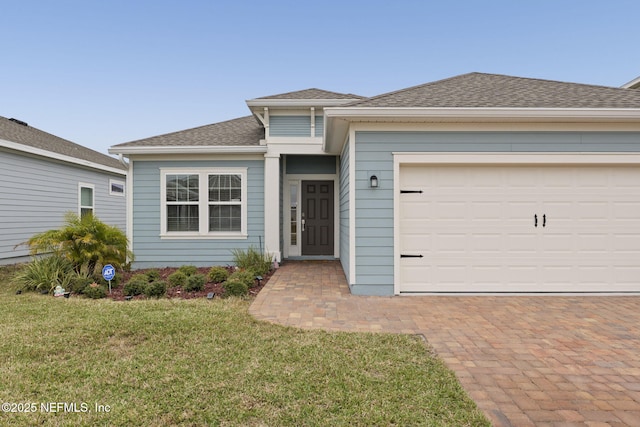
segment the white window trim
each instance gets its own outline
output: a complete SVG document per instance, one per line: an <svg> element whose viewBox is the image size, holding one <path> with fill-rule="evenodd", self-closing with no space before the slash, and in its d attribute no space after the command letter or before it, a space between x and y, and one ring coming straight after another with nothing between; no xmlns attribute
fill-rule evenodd
<svg viewBox="0 0 640 427"><path fill-rule="evenodd" d="M109 195L114 196L120 197L124 197L125 196L126 188L125 182L120 180L110 179L109 180ZM122 192L114 192L112 188L113 184L120 185L122 186L123 190Z"/></svg>
<svg viewBox="0 0 640 427"><path fill-rule="evenodd" d="M94 184L79 182L78 185L78 216L81 216L83 207L85 209L91 208L92 212L94 216L96 215L95 198L95 186ZM82 188L90 188L92 191L92 206L82 206Z"/></svg>
<svg viewBox="0 0 640 427"><path fill-rule="evenodd" d="M160 197L161 224L160 235L161 239L247 239L247 168L238 168L216 167L214 168L161 168ZM242 213L241 222L241 232L209 232L209 221L208 178L209 174L234 174L241 175L241 209ZM166 175L199 175L199 232L167 232L167 225L166 180Z"/></svg>

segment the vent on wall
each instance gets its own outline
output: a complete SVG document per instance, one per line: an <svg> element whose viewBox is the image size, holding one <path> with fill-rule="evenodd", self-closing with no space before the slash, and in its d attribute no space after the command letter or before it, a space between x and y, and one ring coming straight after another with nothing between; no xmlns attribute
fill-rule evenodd
<svg viewBox="0 0 640 427"><path fill-rule="evenodd" d="M9 120L21 125L26 126L28 126L28 123L25 122L14 118L9 118Z"/></svg>

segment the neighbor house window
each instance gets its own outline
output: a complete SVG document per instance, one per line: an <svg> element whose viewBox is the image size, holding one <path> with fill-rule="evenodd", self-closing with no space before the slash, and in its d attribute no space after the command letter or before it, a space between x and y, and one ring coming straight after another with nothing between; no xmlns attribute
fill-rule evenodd
<svg viewBox="0 0 640 427"><path fill-rule="evenodd" d="M246 238L247 213L246 208L246 168L227 168L199 169L189 170L179 170L165 169L161 170L163 184L161 194L162 202L161 233L162 237L178 237L182 236L212 238Z"/></svg>
<svg viewBox="0 0 640 427"><path fill-rule="evenodd" d="M124 196L125 188L125 183L121 181L113 180L109 180L109 194L111 195L120 196Z"/></svg>
<svg viewBox="0 0 640 427"><path fill-rule="evenodd" d="M81 217L90 214L94 214L94 190L95 186L92 184L79 183L79 198L78 196L79 203L79 214Z"/></svg>

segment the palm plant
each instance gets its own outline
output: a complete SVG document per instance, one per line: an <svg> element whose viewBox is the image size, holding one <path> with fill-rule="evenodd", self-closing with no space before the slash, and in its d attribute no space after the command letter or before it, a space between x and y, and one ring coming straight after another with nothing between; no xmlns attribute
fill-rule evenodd
<svg viewBox="0 0 640 427"><path fill-rule="evenodd" d="M110 264L117 268L122 268L127 261L133 259L133 254L128 248L128 240L125 234L116 227L107 225L91 214L79 216L70 212L65 215L65 224L59 229L50 230L34 235L26 242L32 255L51 252L68 260L72 265L75 272L93 275L97 268Z"/></svg>

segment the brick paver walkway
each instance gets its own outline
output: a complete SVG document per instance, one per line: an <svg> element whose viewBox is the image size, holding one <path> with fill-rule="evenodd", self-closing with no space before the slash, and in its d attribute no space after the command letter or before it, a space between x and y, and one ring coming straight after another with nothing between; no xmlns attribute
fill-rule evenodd
<svg viewBox="0 0 640 427"><path fill-rule="evenodd" d="M640 297L630 296L600 297L528 296L459 296L366 297L350 295L340 263L332 261L285 262L251 304L250 311L256 318L285 325L313 329L422 334L457 376L468 393L496 426L569 426L578 425L601 426L640 426Z"/></svg>

